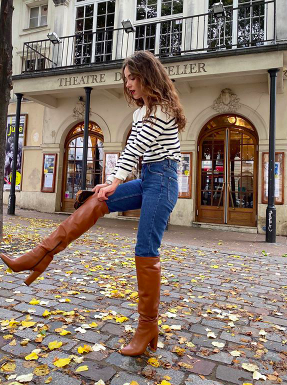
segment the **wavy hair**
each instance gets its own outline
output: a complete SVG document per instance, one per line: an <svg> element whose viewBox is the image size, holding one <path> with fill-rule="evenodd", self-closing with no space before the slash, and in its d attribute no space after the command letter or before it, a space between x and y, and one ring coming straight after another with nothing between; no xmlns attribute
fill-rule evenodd
<svg viewBox="0 0 287 385"><path fill-rule="evenodd" d="M124 94L129 105L136 105L140 107L144 105L143 99L134 99L126 86L124 71L127 66L131 74L139 79L143 91L147 97L146 113L145 118L151 115L152 110L155 105L160 105L163 112L175 118L179 131L183 131L186 124L186 118L184 114L182 106L180 102L178 94L172 81L168 76L164 67L160 61L153 54L148 51L138 51L124 60L122 68L122 77L124 81Z"/></svg>

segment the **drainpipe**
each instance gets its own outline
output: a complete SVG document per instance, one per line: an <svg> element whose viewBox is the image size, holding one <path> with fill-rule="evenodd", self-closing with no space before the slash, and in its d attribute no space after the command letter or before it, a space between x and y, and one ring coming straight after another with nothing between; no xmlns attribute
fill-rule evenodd
<svg viewBox="0 0 287 385"><path fill-rule="evenodd" d="M277 74L279 71L279 69L276 68L268 70L270 77L270 115L269 138L269 155L268 178L268 205L266 211L266 242L271 243L276 243L276 218L275 195L275 141L276 137L275 133L276 123L276 86Z"/></svg>
<svg viewBox="0 0 287 385"><path fill-rule="evenodd" d="M21 103L23 95L23 94L18 93L16 94L15 94L17 98L16 117L15 125L14 142L13 157L12 170L12 176L10 189L10 193L8 203L8 209L7 211L8 215L15 215L15 208L16 198L15 194L16 176L17 163L18 149L19 131L20 121Z"/></svg>
<svg viewBox="0 0 287 385"><path fill-rule="evenodd" d="M92 89L91 87L85 87L86 99L85 108L84 129L83 151L82 166L82 175L81 177L82 181L81 185L81 189L84 190L86 189L86 181L87 165L87 161L88 141L89 121L90 103L90 97Z"/></svg>

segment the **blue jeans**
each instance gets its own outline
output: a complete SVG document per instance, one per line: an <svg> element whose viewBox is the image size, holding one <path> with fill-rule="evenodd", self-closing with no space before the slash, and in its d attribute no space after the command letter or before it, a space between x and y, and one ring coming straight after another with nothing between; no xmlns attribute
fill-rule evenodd
<svg viewBox="0 0 287 385"><path fill-rule="evenodd" d="M162 160L164 161L143 164L141 178L121 184L117 188L114 194L110 196L106 202L110 212L121 212L130 210L141 209L140 219L138 228L137 241L135 249L135 255L145 257L154 257L159 256L158 248L160 247L163 235L170 215L177 201L178 195L177 168L177 162L169 159Z"/></svg>

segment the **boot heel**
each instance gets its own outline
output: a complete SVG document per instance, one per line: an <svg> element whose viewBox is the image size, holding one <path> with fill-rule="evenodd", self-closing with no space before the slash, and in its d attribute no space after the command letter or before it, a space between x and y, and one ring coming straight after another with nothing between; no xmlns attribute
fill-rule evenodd
<svg viewBox="0 0 287 385"><path fill-rule="evenodd" d="M48 253L34 268L36 270L32 270L31 274L28 277L25 281L25 284L28 286L44 272L53 259Z"/></svg>
<svg viewBox="0 0 287 385"><path fill-rule="evenodd" d="M28 286L38 278L42 273L43 272L37 271L32 271L28 277L26 278L25 283Z"/></svg>
<svg viewBox="0 0 287 385"><path fill-rule="evenodd" d="M150 349L153 351L156 351L157 350L158 336L157 334L150 342L149 345L150 345Z"/></svg>

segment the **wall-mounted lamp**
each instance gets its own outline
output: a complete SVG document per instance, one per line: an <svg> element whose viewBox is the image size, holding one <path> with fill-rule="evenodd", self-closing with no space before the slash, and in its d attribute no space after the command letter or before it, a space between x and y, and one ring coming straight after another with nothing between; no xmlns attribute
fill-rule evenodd
<svg viewBox="0 0 287 385"><path fill-rule="evenodd" d="M222 18L226 16L226 14L224 6L222 2L220 0L220 2L213 4L212 9L213 13L216 18Z"/></svg>
<svg viewBox="0 0 287 385"><path fill-rule="evenodd" d="M61 41L57 34L54 32L49 32L47 36L50 41L54 44L58 44L62 42Z"/></svg>
<svg viewBox="0 0 287 385"><path fill-rule="evenodd" d="M135 28L132 23L129 19L125 19L127 20L124 20L121 22L124 29L126 33L135 32Z"/></svg>

